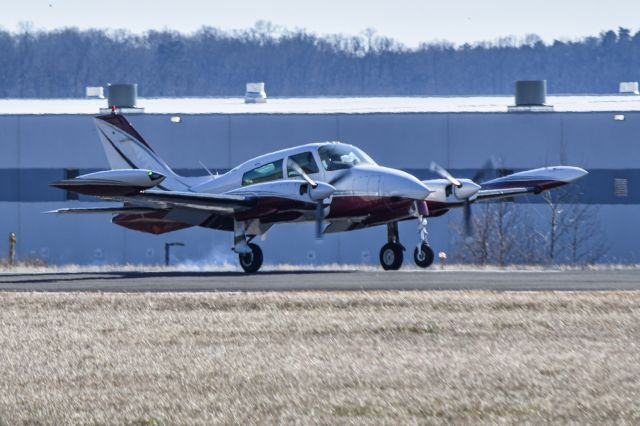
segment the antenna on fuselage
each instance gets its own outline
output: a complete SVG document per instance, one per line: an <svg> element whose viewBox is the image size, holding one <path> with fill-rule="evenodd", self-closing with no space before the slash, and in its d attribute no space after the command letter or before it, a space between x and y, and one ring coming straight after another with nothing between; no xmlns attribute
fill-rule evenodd
<svg viewBox="0 0 640 426"><path fill-rule="evenodd" d="M206 167L201 161L198 161L201 166L205 169L210 176L215 177L215 176L211 171L211 170Z"/></svg>

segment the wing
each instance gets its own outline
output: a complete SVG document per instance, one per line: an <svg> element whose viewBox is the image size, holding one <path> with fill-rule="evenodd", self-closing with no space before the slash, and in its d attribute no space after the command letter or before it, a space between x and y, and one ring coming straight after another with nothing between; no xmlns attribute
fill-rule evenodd
<svg viewBox="0 0 640 426"><path fill-rule="evenodd" d="M254 207L257 202L257 197L236 195L218 194L208 194L184 192L153 190L146 190L134 195L123 197L115 196L101 197L136 205L130 206L87 208L66 208L49 211L45 213L66 214L143 214L180 208L184 208L224 214L233 214Z"/></svg>
<svg viewBox="0 0 640 426"><path fill-rule="evenodd" d="M233 230L234 221L248 221L259 219L262 225L269 226L273 223L301 220L313 220L318 202L331 195L335 188L320 182L317 188L310 188L306 182L301 180L277 180L237 188L229 192L217 194L147 189L123 195L119 193L103 194L99 198L126 203L123 207L114 207L91 209L61 209L52 212L61 214L80 213L108 213L117 214L111 219L113 223L132 229L154 233L162 233L191 226L200 226L229 231Z"/></svg>
<svg viewBox="0 0 640 426"><path fill-rule="evenodd" d="M556 166L523 171L495 179L482 183L475 199L479 201L484 200L506 198L533 193L537 194L543 191L568 184L586 175L588 172L578 167L564 166Z"/></svg>
<svg viewBox="0 0 640 426"><path fill-rule="evenodd" d="M161 209L174 207L179 207L202 210L224 214L231 214L243 211L256 206L258 198L254 196L223 194L211 194L187 192L168 191L156 190L146 190L132 197L131 201L139 202L142 201L146 204L151 204Z"/></svg>
<svg viewBox="0 0 640 426"><path fill-rule="evenodd" d="M220 194L208 194L184 192L153 190L146 190L134 195L102 197L108 199L125 202L125 206L115 207L81 208L65 208L46 212L60 214L113 214L112 223L134 230L156 234L160 234L194 226L199 226L228 231L233 229L233 216L249 209L256 205L258 198L251 196Z"/></svg>

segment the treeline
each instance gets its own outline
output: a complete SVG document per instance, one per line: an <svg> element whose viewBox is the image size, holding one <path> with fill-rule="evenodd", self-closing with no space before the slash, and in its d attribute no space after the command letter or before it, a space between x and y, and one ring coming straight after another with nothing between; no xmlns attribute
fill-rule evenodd
<svg viewBox="0 0 640 426"><path fill-rule="evenodd" d="M243 96L245 82L266 81L268 96L471 95L512 94L514 81L520 79L547 79L549 93L616 93L619 81L640 81L640 32L634 34L624 28L575 41L555 41L548 45L533 34L520 40L511 37L490 42L454 46L446 42L433 42L411 49L369 30L357 36L334 35L322 37L302 31L286 31L263 22L248 30L229 32L207 27L189 35L171 31L150 31L142 35L118 31L64 29L46 32L33 30L26 26L17 32L0 31L0 97L82 97L86 86L103 85L109 82L137 82L141 96Z"/></svg>

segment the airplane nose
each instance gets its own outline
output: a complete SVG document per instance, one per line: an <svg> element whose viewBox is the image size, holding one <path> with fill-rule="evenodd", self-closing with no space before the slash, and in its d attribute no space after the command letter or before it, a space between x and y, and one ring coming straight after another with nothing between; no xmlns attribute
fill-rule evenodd
<svg viewBox="0 0 640 426"><path fill-rule="evenodd" d="M417 182L412 182L411 185L407 185L403 191L404 193L404 197L417 200L422 200L426 199L428 195L432 192L428 187L418 180Z"/></svg>
<svg viewBox="0 0 640 426"><path fill-rule="evenodd" d="M382 190L385 196L392 197L399 197L417 200L424 200L432 192L428 187L413 176L407 173L401 172L403 173L392 173L385 175L381 181L382 185Z"/></svg>

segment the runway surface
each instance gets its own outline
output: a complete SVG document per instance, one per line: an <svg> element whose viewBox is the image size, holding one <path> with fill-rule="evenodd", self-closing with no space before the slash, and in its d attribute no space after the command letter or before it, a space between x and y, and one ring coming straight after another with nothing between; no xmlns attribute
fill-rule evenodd
<svg viewBox="0 0 640 426"><path fill-rule="evenodd" d="M423 271L371 272L357 271L336 272L288 271L263 272L254 275L232 272L133 272L0 274L0 291L43 291L155 292L240 291L356 291L379 290L479 290L508 291L594 291L617 290L640 290L640 270L582 271L449 271L431 270Z"/></svg>

